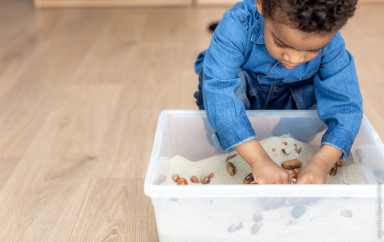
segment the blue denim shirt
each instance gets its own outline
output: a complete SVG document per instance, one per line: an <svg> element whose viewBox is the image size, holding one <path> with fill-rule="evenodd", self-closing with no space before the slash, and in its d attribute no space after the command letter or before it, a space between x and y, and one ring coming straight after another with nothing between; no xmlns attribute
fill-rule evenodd
<svg viewBox="0 0 384 242"><path fill-rule="evenodd" d="M203 98L208 120L210 124L215 131L216 137L222 149L229 152L235 146L257 137L246 115L244 104L236 97L235 92L241 83L238 73L242 68L253 72L260 84L291 83L309 79L313 79L319 117L329 127L322 138L321 144L328 144L340 149L343 153L342 159L346 159L350 152L351 148L360 126L363 114L362 105L362 99L352 55L345 48L345 43L339 31L323 50L315 58L292 69L286 69L267 52L264 41L263 16L258 13L254 0L244 0L227 11L220 22L213 35L210 45L205 54L204 61L198 59L195 65L196 73L203 66L204 71Z"/></svg>

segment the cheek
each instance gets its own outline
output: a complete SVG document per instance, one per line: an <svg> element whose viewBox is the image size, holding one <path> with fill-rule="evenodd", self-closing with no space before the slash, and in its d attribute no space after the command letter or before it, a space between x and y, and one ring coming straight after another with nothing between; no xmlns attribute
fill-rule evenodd
<svg viewBox="0 0 384 242"><path fill-rule="evenodd" d="M282 56L283 52L283 50L275 45L273 42L273 39L271 39L267 37L265 37L265 45L269 53L273 58L278 59Z"/></svg>
<svg viewBox="0 0 384 242"><path fill-rule="evenodd" d="M304 62L308 62L315 58L318 54L311 53L307 53L306 55L305 53L305 58Z"/></svg>

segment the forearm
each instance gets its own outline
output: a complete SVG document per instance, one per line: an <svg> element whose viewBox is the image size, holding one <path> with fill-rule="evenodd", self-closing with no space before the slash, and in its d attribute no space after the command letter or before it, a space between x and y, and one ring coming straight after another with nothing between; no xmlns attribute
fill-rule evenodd
<svg viewBox="0 0 384 242"><path fill-rule="evenodd" d="M310 161L309 163L312 163L320 168L325 172L328 173L340 157L342 155L342 151L330 145L324 144L320 149L313 157Z"/></svg>
<svg viewBox="0 0 384 242"><path fill-rule="evenodd" d="M262 165L262 163L269 159L269 157L257 139L253 139L239 145L233 148L236 150L236 151L252 168L255 167Z"/></svg>

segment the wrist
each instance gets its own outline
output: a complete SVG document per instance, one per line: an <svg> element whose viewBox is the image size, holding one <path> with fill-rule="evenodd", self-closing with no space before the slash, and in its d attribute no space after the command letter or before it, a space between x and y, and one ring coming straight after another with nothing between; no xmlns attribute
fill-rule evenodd
<svg viewBox="0 0 384 242"><path fill-rule="evenodd" d="M259 167L264 164L267 163L270 159L268 155L258 141L258 140L254 139L246 142L235 147L234 148L239 155L249 164L251 168Z"/></svg>
<svg viewBox="0 0 384 242"><path fill-rule="evenodd" d="M329 162L321 157L317 156L315 156L311 158L311 159L308 163L309 166L313 166L317 168L316 169L320 170L323 174L327 174L330 171L334 164L331 165L331 162Z"/></svg>
<svg viewBox="0 0 384 242"><path fill-rule="evenodd" d="M339 159L342 154L342 151L332 146L328 145L323 145L319 151L313 156L309 163L311 163L315 165L321 169L324 173L329 173L329 172L334 165Z"/></svg>
<svg viewBox="0 0 384 242"><path fill-rule="evenodd" d="M247 162L253 170L255 167L256 169L260 167L265 166L267 164L274 163L267 154L266 156L265 156L261 155L263 156L258 156L257 158L247 161Z"/></svg>

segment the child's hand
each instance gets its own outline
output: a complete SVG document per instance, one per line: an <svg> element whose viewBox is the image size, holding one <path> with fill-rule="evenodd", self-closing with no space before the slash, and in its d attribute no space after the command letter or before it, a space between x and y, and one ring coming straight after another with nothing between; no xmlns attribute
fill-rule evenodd
<svg viewBox="0 0 384 242"><path fill-rule="evenodd" d="M268 155L258 141L255 139L246 142L235 147L235 149L240 156L249 164L252 169L252 174L255 180L259 184L291 184L291 174L289 173L272 161Z"/></svg>
<svg viewBox="0 0 384 242"><path fill-rule="evenodd" d="M286 171L275 163L268 157L267 159L258 162L254 164L251 164L252 172L254 179L257 184L288 184L292 183L290 182L292 178L290 173Z"/></svg>
<svg viewBox="0 0 384 242"><path fill-rule="evenodd" d="M342 152L336 148L332 146L328 145L323 145L320 149L311 159L305 167L300 172L296 181L296 184L327 184L327 175L333 166L342 154Z"/></svg>
<svg viewBox="0 0 384 242"><path fill-rule="evenodd" d="M325 170L324 166L319 165L320 161L322 160L317 160L314 156L305 167L300 172L296 181L296 184L326 184L327 180L327 173L330 172Z"/></svg>

